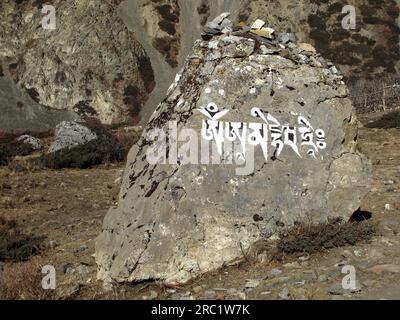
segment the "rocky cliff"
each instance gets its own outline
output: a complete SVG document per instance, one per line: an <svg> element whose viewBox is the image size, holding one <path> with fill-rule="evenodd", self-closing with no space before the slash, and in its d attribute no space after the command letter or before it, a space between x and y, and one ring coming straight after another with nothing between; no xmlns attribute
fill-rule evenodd
<svg viewBox="0 0 400 320"><path fill-rule="evenodd" d="M47 1L2 1L0 5L0 58L4 74L13 80L16 86L26 91L34 101L43 106L58 110L69 110L81 116L95 116L105 123L119 123L133 121L137 118L143 104L154 87L154 79L151 64L144 50L121 20L117 11L118 1L74 0L76 1L52 1L51 5L55 6L55 30L42 28L42 21L45 16L40 10ZM11 108L6 103L4 107Z"/></svg>
<svg viewBox="0 0 400 320"><path fill-rule="evenodd" d="M95 116L105 123L137 122L141 118L146 121L163 98L170 83L181 68L187 55L191 50L194 40L198 38L206 21L225 11L231 11L231 20L237 24L241 22L249 23L258 17L267 21L269 26L279 31L293 32L299 40L313 44L322 55L331 60L340 68L350 85L361 79L373 79L395 73L399 66L399 1L351 0L301 0L296 2L285 0L268 1L256 0L99 0L62 1L56 0L50 3L56 8L57 30L45 30L40 26L44 15L41 11L42 5L51 2L34 0L18 1L5 0L1 2L0 21L1 28L0 47L0 57L2 68L18 87L22 88L40 105L59 110L70 110L79 115ZM346 14L341 11L345 5L353 5L356 10L356 28L352 30L343 29L341 23ZM19 109L11 102L6 106L18 115Z"/></svg>

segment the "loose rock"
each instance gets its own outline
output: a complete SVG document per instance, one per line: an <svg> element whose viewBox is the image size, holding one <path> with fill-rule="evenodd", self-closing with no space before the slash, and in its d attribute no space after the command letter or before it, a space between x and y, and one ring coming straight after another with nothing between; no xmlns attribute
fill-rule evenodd
<svg viewBox="0 0 400 320"><path fill-rule="evenodd" d="M37 138L29 135L23 135L18 138L17 137L17 141L23 142L32 146L33 150L37 150L36 151L43 149L43 145L40 139Z"/></svg>

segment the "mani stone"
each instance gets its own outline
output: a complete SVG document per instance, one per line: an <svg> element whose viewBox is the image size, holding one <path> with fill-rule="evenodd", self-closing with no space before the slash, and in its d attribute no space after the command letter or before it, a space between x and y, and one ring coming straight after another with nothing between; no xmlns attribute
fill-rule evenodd
<svg viewBox="0 0 400 320"><path fill-rule="evenodd" d="M159 105L145 128L144 136L130 151L117 206L110 209L104 220L102 231L96 241L95 259L98 265L98 278L108 283L119 282L162 281L170 284L187 282L195 277L242 260L244 255L256 242L276 239L280 232L299 222L318 223L337 216L347 220L359 209L361 201L368 192L371 178L371 166L369 160L357 151L357 136L358 124L348 92L342 78L324 67L298 63L301 50L294 44L283 53L275 50L280 44L267 46L275 54L261 54L257 40L221 35L211 39L219 43L197 40L192 53L170 88L164 101ZM234 126L238 135L243 135L244 127L265 126L262 134L249 130L260 144L255 146L253 164L247 148L251 139L245 140L245 155L239 144L233 150L228 148L218 165L218 157L209 158L211 154L219 154L219 142L214 144L213 153L202 145L209 137L213 125L218 125L219 120L231 134ZM169 159L165 163L156 164L147 157L157 151ZM241 171L247 164L255 169ZM203 158L203 150L209 151L210 155ZM235 51L235 44L240 44L241 48ZM225 143L227 134L222 131ZM185 129L192 129L190 135Z"/></svg>
<svg viewBox="0 0 400 320"><path fill-rule="evenodd" d="M55 132L55 136L54 140L49 149L49 154L66 148L72 148L76 146L81 145L85 143L93 140L97 138L97 135L85 126L77 122L73 121L64 121L57 125Z"/></svg>

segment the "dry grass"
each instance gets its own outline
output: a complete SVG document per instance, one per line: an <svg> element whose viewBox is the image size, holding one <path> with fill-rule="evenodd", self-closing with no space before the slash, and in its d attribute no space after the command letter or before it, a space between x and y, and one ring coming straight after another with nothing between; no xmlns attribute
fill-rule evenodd
<svg viewBox="0 0 400 320"><path fill-rule="evenodd" d="M342 219L331 219L326 223L322 223L313 225L309 224L298 224L291 229L281 234L280 239L277 245L277 255L287 254L306 253L309 254L334 248L349 245L354 245L359 242L369 241L376 232L376 225L368 221L358 222L349 222L345 223Z"/></svg>
<svg viewBox="0 0 400 320"><path fill-rule="evenodd" d="M53 292L49 290L44 290L42 287L42 279L45 275L41 272L43 265L41 257L33 257L32 259L26 262L22 262L10 264L6 264L1 272L0 283L0 299L7 300L43 300L51 299Z"/></svg>
<svg viewBox="0 0 400 320"><path fill-rule="evenodd" d="M398 108L400 104L400 79L395 76L392 75L384 77L378 78L372 80L368 79L359 80L358 82L349 84L350 96L358 113L366 113L380 111L384 111Z"/></svg>

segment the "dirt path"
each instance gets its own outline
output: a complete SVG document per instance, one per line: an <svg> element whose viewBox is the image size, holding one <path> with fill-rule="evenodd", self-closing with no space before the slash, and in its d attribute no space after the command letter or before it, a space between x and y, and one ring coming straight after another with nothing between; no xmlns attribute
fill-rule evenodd
<svg viewBox="0 0 400 320"><path fill-rule="evenodd" d="M143 284L132 286L121 286L110 292L103 291L101 283L96 282L96 265L93 257L95 237L99 234L105 213L117 201L123 166L105 166L89 170L69 170L53 171L47 170L14 172L6 168L0 168L0 215L16 220L24 232L47 236L48 248L41 258L42 263L54 265L57 272L58 287L54 294L56 298L75 298L90 299L94 298L149 299L352 299L400 299L400 196L400 129L361 128L359 136L361 150L373 161L373 188L360 209L374 213L371 219L379 224L379 234L368 244L338 248L309 256L291 257L281 262L269 262L266 256L260 255L256 261L242 263L205 276L187 285L175 288L166 288L159 284ZM357 287L354 291L342 289L342 268L346 265L355 266Z"/></svg>

